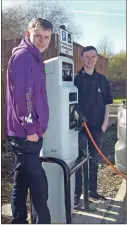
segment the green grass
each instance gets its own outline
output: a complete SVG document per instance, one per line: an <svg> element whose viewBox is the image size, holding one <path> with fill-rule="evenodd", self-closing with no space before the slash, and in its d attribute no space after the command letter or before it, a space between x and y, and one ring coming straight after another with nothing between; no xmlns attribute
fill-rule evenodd
<svg viewBox="0 0 127 225"><path fill-rule="evenodd" d="M126 101L125 97L124 99L115 99L114 98L113 103L123 103L121 102L125 100Z"/></svg>

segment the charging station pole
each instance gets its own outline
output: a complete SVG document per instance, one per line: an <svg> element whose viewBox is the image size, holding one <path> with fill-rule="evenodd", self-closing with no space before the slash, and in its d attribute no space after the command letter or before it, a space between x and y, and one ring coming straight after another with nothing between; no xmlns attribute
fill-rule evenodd
<svg viewBox="0 0 127 225"><path fill-rule="evenodd" d="M43 155L45 157L52 157L60 159L64 161L70 168L74 165L76 160L78 156L78 131L76 131L72 125L71 116L75 103L78 103L78 89L74 85L74 64L73 60L66 56L73 56L73 45L72 36L69 32L64 29L60 29L60 36L59 34L60 42L60 55L54 58L45 61L46 75L46 83L47 93L49 108L49 121L48 128L44 136ZM64 192L64 177L62 169L56 164L42 163L45 170L47 177L49 189L49 195L48 204L51 216L52 223L65 223L66 220L65 215ZM70 180L71 188L71 214L73 213L74 207L75 176L73 173Z"/></svg>

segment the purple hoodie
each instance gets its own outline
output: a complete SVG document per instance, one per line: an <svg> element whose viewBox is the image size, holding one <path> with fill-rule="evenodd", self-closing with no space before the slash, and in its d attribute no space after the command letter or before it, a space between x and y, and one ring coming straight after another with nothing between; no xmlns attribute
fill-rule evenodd
<svg viewBox="0 0 127 225"><path fill-rule="evenodd" d="M45 68L44 63L42 60L42 55L38 49L31 43L29 41L26 36L21 42L18 47L14 48L12 52L12 55L10 59L8 64L7 75L7 82L6 105L6 120L7 134L8 136L23 137L37 133L40 138L45 131L46 131L48 123L49 117L49 110L47 101L46 84Z"/></svg>

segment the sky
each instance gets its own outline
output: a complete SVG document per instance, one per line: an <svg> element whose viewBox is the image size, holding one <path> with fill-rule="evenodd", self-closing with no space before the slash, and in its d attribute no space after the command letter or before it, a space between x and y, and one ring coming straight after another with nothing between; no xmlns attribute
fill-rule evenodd
<svg viewBox="0 0 127 225"><path fill-rule="evenodd" d="M103 38L105 35L111 44L113 53L116 53L122 50L126 50L126 1L124 0L92 0L86 1L88 0L80 1L72 0L68 1L66 0L62 1L58 0L56 1L68 10L70 15L73 19L74 23L82 29L82 34L79 38L77 42L78 43L84 46L89 45L94 45L96 48L100 42ZM2 6L7 7L13 4L14 6L15 1L13 0L7 1L9 0L2 0ZM26 0L18 0L17 2L22 2ZM35 3L38 0L34 0L34 5ZM50 3L52 1L46 0ZM28 1L32 2L31 0Z"/></svg>

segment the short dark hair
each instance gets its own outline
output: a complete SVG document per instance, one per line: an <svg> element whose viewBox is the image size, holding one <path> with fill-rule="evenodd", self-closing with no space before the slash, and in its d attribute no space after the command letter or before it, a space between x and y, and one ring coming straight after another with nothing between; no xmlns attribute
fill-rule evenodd
<svg viewBox="0 0 127 225"><path fill-rule="evenodd" d="M85 47L84 47L81 53L81 56L83 56L83 53L87 51L94 50L95 50L98 55L97 49L93 46L87 46Z"/></svg>
<svg viewBox="0 0 127 225"><path fill-rule="evenodd" d="M48 20L41 18L35 18L33 19L29 22L28 29L35 28L37 28L41 26L42 27L45 29L51 29L53 32L53 26Z"/></svg>

